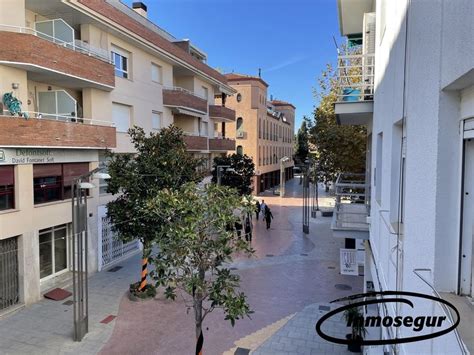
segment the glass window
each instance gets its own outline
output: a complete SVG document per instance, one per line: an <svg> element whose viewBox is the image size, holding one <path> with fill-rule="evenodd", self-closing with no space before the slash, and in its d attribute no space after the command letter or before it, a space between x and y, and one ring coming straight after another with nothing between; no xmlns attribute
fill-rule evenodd
<svg viewBox="0 0 474 355"><path fill-rule="evenodd" d="M207 88L203 86L202 89L203 93L203 97L207 100L209 97L209 95L208 88Z"/></svg>
<svg viewBox="0 0 474 355"><path fill-rule="evenodd" d="M237 154L242 155L243 155L243 147L239 145L236 150Z"/></svg>
<svg viewBox="0 0 474 355"><path fill-rule="evenodd" d="M152 63L151 68L152 66L152 81L158 83L162 84L162 67L156 64Z"/></svg>
<svg viewBox="0 0 474 355"><path fill-rule="evenodd" d="M152 114L152 129L157 130L161 129L162 127L162 114L161 112L153 111Z"/></svg>
<svg viewBox="0 0 474 355"><path fill-rule="evenodd" d="M126 105L116 103L112 103L112 119L116 127L116 131L119 132L126 133L130 127L131 117L131 107Z"/></svg>
<svg viewBox="0 0 474 355"><path fill-rule="evenodd" d="M67 246L68 248L68 225L62 225L40 230L39 233L40 278L44 278L58 273L67 269L68 263Z"/></svg>
<svg viewBox="0 0 474 355"><path fill-rule="evenodd" d="M0 210L14 209L14 203L14 166L0 166Z"/></svg>
<svg viewBox="0 0 474 355"><path fill-rule="evenodd" d="M72 185L75 178L85 174L89 171L89 163L68 163L64 164L38 164L33 166L34 204L38 204L68 199L72 197Z"/></svg>
<svg viewBox="0 0 474 355"><path fill-rule="evenodd" d="M111 52L111 57L113 65L114 63L115 69L115 75L119 77L125 78L129 78L128 54L121 50L116 48L114 48Z"/></svg>
<svg viewBox="0 0 474 355"><path fill-rule="evenodd" d="M62 168L61 164L42 164L33 166L33 176L34 198L34 204L39 204L63 199L62 198Z"/></svg>

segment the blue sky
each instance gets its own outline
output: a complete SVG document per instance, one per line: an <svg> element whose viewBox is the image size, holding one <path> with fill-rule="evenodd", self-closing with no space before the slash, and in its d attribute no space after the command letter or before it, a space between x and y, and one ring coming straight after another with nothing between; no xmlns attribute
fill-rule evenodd
<svg viewBox="0 0 474 355"><path fill-rule="evenodd" d="M270 85L269 92L274 98L292 102L297 107L297 121L294 128L298 129L303 115L311 115L315 102L312 91L316 84L316 79L324 68L327 62L335 62L336 52L332 36L339 40L336 0L142 0L148 6L148 18L178 38L188 38L208 55L208 64L222 69L226 72L235 72L253 75L257 75L258 68L262 68L262 78ZM131 5L132 0L123 0L126 4Z"/></svg>

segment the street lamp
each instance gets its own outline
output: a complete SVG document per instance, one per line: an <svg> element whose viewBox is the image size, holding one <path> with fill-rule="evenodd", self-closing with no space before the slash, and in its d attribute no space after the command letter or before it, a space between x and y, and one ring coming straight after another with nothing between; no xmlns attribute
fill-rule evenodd
<svg viewBox="0 0 474 355"><path fill-rule="evenodd" d="M312 172L313 182L313 192L311 202L312 203L311 210L311 217L316 219L317 215L317 211L319 211L318 190L317 168L317 164L316 160L312 160L313 165L312 167L313 174Z"/></svg>
<svg viewBox="0 0 474 355"><path fill-rule="evenodd" d="M99 167L85 174L80 176L73 180L72 189L72 228L73 232L72 239L72 248L73 260L72 264L73 272L73 292L74 334L74 340L80 342L88 331L88 249L87 216L87 195L86 191L95 187L92 183L85 181L91 177L94 179L110 179L110 175L101 171L105 167Z"/></svg>
<svg viewBox="0 0 474 355"><path fill-rule="evenodd" d="M280 197L284 197L285 195L285 189L286 179L285 168L284 163L288 162L291 160L286 156L280 159Z"/></svg>
<svg viewBox="0 0 474 355"><path fill-rule="evenodd" d="M305 164L302 170L303 170L303 233L308 234L309 234L309 191L309 161L307 157L304 162Z"/></svg>

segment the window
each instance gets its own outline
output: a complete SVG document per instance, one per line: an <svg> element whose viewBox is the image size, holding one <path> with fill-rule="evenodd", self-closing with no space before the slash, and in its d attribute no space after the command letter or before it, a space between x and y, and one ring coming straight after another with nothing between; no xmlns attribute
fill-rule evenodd
<svg viewBox="0 0 474 355"><path fill-rule="evenodd" d="M77 102L69 93L64 90L58 90L52 91L38 92L38 97L37 97L39 113L43 114L43 118L50 118L50 117L63 119L67 119L67 117L77 117Z"/></svg>
<svg viewBox="0 0 474 355"><path fill-rule="evenodd" d="M157 83L162 84L162 67L156 64L152 63L151 66L151 73L152 81Z"/></svg>
<svg viewBox="0 0 474 355"><path fill-rule="evenodd" d="M258 133L258 137L261 138L263 137L261 135L262 131L262 122L261 118L259 118L259 122Z"/></svg>
<svg viewBox="0 0 474 355"><path fill-rule="evenodd" d="M207 100L208 100L209 96L208 88L207 88L203 86L202 89L203 93L203 97Z"/></svg>
<svg viewBox="0 0 474 355"><path fill-rule="evenodd" d="M236 151L238 155L243 155L243 148L240 144L239 147L238 145Z"/></svg>
<svg viewBox="0 0 474 355"><path fill-rule="evenodd" d="M113 47L111 54L112 63L114 64L115 68L115 75L122 78L129 78L129 69L128 60L129 54L126 52L117 48Z"/></svg>
<svg viewBox="0 0 474 355"><path fill-rule="evenodd" d="M161 129L162 125L162 114L161 112L153 111L152 114L152 129L157 130Z"/></svg>
<svg viewBox="0 0 474 355"><path fill-rule="evenodd" d="M33 166L33 177L34 199L34 204L38 204L68 199L72 197L72 186L74 179L88 172L89 170L89 163L69 163L65 164L37 164Z"/></svg>
<svg viewBox="0 0 474 355"><path fill-rule="evenodd" d="M118 132L126 133L130 127L131 115L131 107L123 104L113 103L112 106L112 119L115 124L117 133Z"/></svg>
<svg viewBox="0 0 474 355"><path fill-rule="evenodd" d="M207 137L208 135L208 122L205 122L201 121L200 126L200 136L202 136Z"/></svg>
<svg viewBox="0 0 474 355"><path fill-rule="evenodd" d="M57 226L40 230L39 233L39 254L40 278L42 279L66 270L68 263L67 247L68 245L68 225L64 224Z"/></svg>
<svg viewBox="0 0 474 355"><path fill-rule="evenodd" d="M239 92L236 97L237 102L241 102L242 98L242 96Z"/></svg>
<svg viewBox="0 0 474 355"><path fill-rule="evenodd" d="M6 210L15 208L14 201L14 166L0 166L0 210Z"/></svg>
<svg viewBox="0 0 474 355"><path fill-rule="evenodd" d="M243 135L243 119L242 117L238 117L236 121L236 125L237 137L242 137Z"/></svg>

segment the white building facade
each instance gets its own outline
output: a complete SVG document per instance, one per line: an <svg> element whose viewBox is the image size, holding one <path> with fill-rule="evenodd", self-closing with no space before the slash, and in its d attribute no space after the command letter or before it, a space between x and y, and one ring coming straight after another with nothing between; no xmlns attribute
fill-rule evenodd
<svg viewBox="0 0 474 355"><path fill-rule="evenodd" d="M338 70L340 92L335 108L340 124L365 124L368 130L366 185L367 220L365 228L346 228L344 236L365 239L365 288L380 291L410 291L433 295L439 294L456 305L461 314L461 323L458 329L462 343L453 332L438 338L407 344L365 347L367 353L380 353L384 351L407 354L434 353L462 353L468 349L473 352L472 298L474 294L474 42L474 3L470 0L401 0L397 1L379 0L337 0L341 35L348 37L349 53L356 44L360 46L355 58L340 56ZM377 312L401 315L413 315L425 312L444 314L441 309L424 309L420 304L416 311L404 306L389 306ZM381 339L413 335L401 328L391 328L380 333ZM349 73L358 75L358 79L351 83L347 79Z"/></svg>

